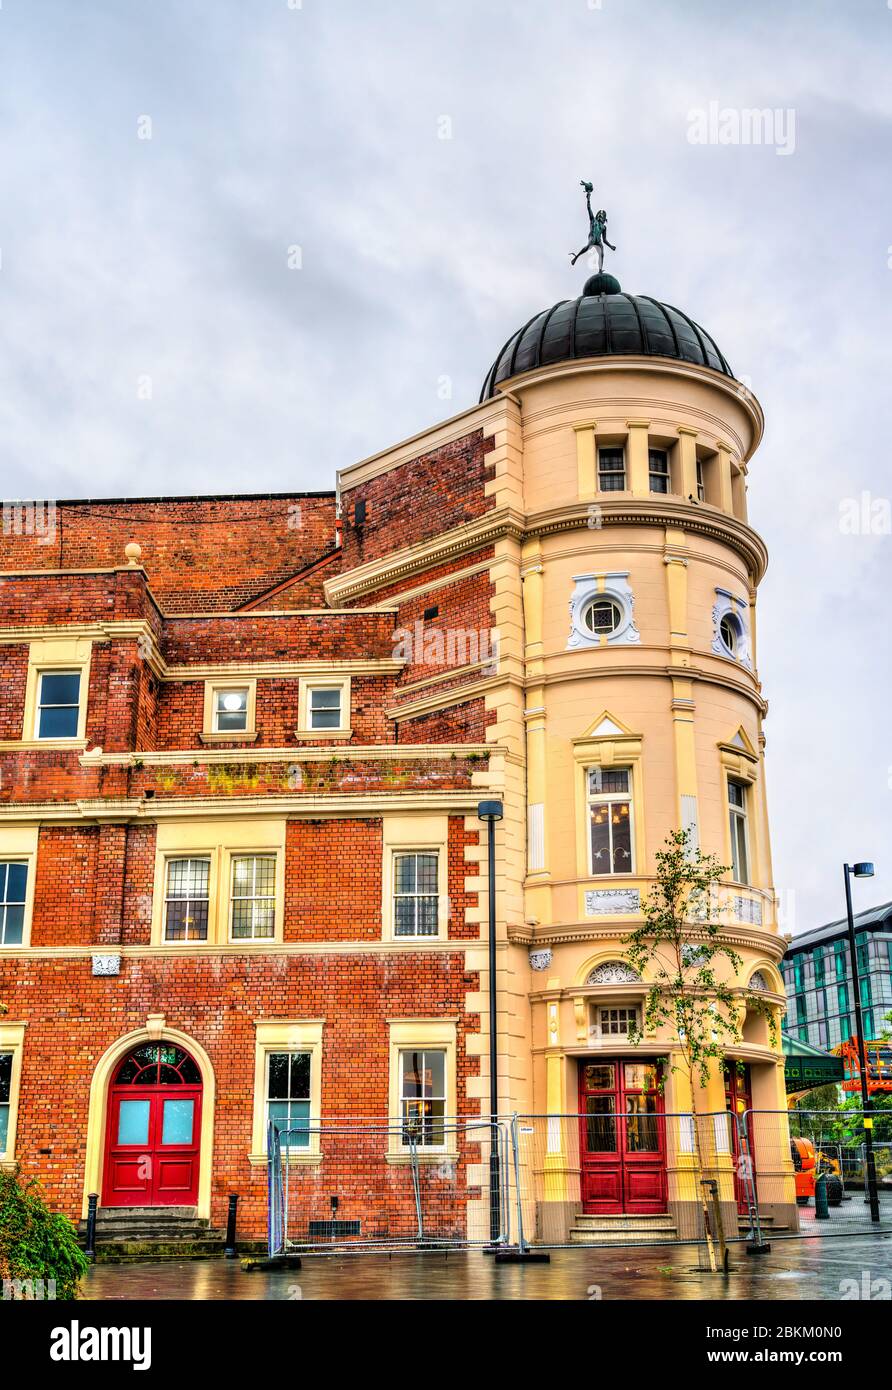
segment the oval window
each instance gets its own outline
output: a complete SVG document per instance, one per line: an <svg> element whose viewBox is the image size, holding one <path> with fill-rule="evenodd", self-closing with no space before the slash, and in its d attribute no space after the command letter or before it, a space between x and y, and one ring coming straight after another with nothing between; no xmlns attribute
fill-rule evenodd
<svg viewBox="0 0 892 1390"><path fill-rule="evenodd" d="M739 637L739 629L734 617L725 614L720 623L720 634L722 642L732 656L736 657Z"/></svg>

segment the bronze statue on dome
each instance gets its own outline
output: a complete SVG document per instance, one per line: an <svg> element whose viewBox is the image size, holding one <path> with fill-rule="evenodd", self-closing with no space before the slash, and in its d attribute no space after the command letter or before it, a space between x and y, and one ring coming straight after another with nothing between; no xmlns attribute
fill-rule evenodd
<svg viewBox="0 0 892 1390"><path fill-rule="evenodd" d="M580 182L586 193L586 200L590 226L589 238L585 246L575 253L570 253L571 265L575 265L578 259L590 250L596 250L598 257L598 272L603 271L604 253L604 245L615 252L616 248L606 237L607 223L606 210L602 209L593 214L591 201L593 190L593 184L584 180Z"/></svg>

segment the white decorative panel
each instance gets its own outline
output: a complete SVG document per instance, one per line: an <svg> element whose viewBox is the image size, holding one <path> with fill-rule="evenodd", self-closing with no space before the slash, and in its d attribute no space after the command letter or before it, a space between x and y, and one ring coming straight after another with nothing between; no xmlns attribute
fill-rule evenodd
<svg viewBox="0 0 892 1390"><path fill-rule="evenodd" d="M586 891L584 897L586 916L639 913L641 906L639 889L597 889Z"/></svg>
<svg viewBox="0 0 892 1390"><path fill-rule="evenodd" d="M694 860L696 849L699 849L699 832L697 798L692 795L682 795L680 799L681 807L681 825L683 830L690 832L687 844L687 859Z"/></svg>
<svg viewBox="0 0 892 1390"><path fill-rule="evenodd" d="M92 976L116 976L120 974L120 968L121 958L119 954L93 954L92 959Z"/></svg>
<svg viewBox="0 0 892 1390"><path fill-rule="evenodd" d="M528 807L528 871L533 872L543 869L545 864L544 837L544 805L540 803L531 803Z"/></svg>

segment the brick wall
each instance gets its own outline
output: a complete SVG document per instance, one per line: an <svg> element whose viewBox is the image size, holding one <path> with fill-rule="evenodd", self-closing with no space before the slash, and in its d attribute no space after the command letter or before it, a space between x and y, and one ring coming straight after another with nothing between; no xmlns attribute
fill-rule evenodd
<svg viewBox="0 0 892 1390"><path fill-rule="evenodd" d="M111 568L125 563L124 548L133 539L142 546L142 558L152 589L166 611L232 611L287 579L334 546L335 504L334 493L296 494L278 497L122 499L110 503L57 501L54 534L49 545L30 536L10 534L0 537L0 570Z"/></svg>
<svg viewBox="0 0 892 1390"><path fill-rule="evenodd" d="M495 445L478 430L354 487L342 490L344 529L344 568L349 568L442 533L480 517L494 505L484 494L484 483L491 474L486 458ZM354 523L356 502L366 502L367 522L359 529Z"/></svg>
<svg viewBox="0 0 892 1390"><path fill-rule="evenodd" d="M475 1108L466 1091L467 1077L477 1074L477 1059L467 1057L465 1039L478 1025L463 1018L465 992L479 988L479 976L464 972L462 955L405 952L398 955L299 954L275 960L213 953L126 959L120 977L93 978L89 958L0 961L0 995L9 1007L9 1017L27 1021L17 1147L29 1174L41 1178L54 1205L76 1219L81 1213L90 1081L103 1051L127 1032L144 1026L148 1013L164 1013L168 1025L190 1035L209 1053L217 1089L214 1141L212 1223L224 1226L228 1193L240 1193L240 1234L261 1238L266 1228L266 1170L250 1166L256 1018L323 1018L322 1111L329 1119L386 1114L388 1095L388 1019L458 1017L458 1109L466 1115ZM356 1199L343 1172L339 1175L345 1203Z"/></svg>

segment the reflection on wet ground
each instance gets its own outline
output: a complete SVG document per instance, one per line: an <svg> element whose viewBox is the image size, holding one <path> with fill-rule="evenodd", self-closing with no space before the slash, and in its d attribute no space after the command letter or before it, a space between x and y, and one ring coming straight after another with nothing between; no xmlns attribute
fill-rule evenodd
<svg viewBox="0 0 892 1390"><path fill-rule="evenodd" d="M305 1258L302 1269L246 1273L237 1261L210 1260L134 1265L102 1265L92 1268L84 1281L83 1296L96 1300L144 1299L203 1300L587 1300L759 1300L838 1299L866 1280L892 1277L892 1235L774 1241L770 1254L748 1257L743 1246L731 1247L731 1271L726 1277L698 1270L699 1251L692 1247L644 1249L589 1249L553 1251L550 1265L497 1265L481 1252L338 1256Z"/></svg>

